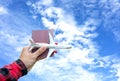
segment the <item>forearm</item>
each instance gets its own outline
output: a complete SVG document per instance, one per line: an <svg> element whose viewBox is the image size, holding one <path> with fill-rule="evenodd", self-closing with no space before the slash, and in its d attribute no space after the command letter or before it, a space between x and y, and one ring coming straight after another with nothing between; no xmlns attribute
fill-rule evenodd
<svg viewBox="0 0 120 81"><path fill-rule="evenodd" d="M23 62L19 59L18 60L14 62L11 64L7 65L0 69L0 81L9 81L7 80L12 81L14 81L12 80L16 81L21 77L27 74L27 69Z"/></svg>

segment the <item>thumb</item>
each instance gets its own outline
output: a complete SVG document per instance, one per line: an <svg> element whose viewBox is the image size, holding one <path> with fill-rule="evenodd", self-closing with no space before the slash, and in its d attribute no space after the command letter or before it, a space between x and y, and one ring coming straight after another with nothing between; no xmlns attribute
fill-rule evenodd
<svg viewBox="0 0 120 81"><path fill-rule="evenodd" d="M34 51L34 55L36 55L36 57L37 57L43 53L47 48L48 47L40 47L35 53Z"/></svg>

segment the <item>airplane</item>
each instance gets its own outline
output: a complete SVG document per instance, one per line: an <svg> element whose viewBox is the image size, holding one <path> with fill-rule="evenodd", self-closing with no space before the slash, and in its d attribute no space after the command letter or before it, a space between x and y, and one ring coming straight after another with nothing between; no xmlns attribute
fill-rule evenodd
<svg viewBox="0 0 120 81"><path fill-rule="evenodd" d="M49 51L46 58L48 58L54 53L52 52L57 53L56 49L69 49L73 48L69 45L58 45L58 43L55 43L51 34L49 32L48 35L49 33L49 38L50 44L42 43L35 43L31 38L30 41L31 45L30 46L30 51L34 48L36 47L39 48L42 46L44 46L50 49L49 50Z"/></svg>

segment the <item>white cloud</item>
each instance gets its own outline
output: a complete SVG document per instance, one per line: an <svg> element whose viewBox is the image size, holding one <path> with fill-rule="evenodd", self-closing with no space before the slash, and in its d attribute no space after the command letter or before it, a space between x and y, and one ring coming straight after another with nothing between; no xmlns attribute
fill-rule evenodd
<svg viewBox="0 0 120 81"><path fill-rule="evenodd" d="M120 30L118 29L114 30L113 29L113 34L114 34L117 41L119 42L120 40Z"/></svg>
<svg viewBox="0 0 120 81"><path fill-rule="evenodd" d="M47 73L44 78L48 78L49 76L49 80L54 81L52 80L61 81L65 81L63 80L72 81L80 81L78 80L87 81L101 81L99 77L94 73L88 71L82 68L82 65L87 64L92 64L93 61L95 57L98 57L98 52L96 43L92 41L93 38L97 36L98 35L94 32L96 24L94 20L92 19L90 19L80 26L76 25L76 22L72 16L68 13L63 10L63 9L51 6L46 8L47 9L39 9L42 5L47 6L50 4L41 4L38 6L36 2L35 4L31 4L31 5L35 10L37 13L42 15L42 21L45 27L46 27L49 29L53 29L56 31L61 31L63 32L55 35L55 40L59 40L57 41L61 43L59 44L66 44L64 43L70 44L74 44L73 47L73 49L67 51L63 50L59 51L59 52L56 56L55 54L56 59L51 59L44 61L38 62L34 67L32 71L34 73L38 75L39 76L43 75ZM40 0L38 3L42 3ZM65 40L61 40L64 38L65 38ZM53 20L53 21L51 20L52 18ZM51 74L52 72L52 76ZM33 5L35 6L32 6ZM91 32L93 33L90 33ZM77 66L74 66L75 65ZM56 77L58 78L55 78Z"/></svg>
<svg viewBox="0 0 120 81"><path fill-rule="evenodd" d="M110 1L106 0L102 0L100 1L101 5L104 5L104 8L109 9L111 10L109 11L112 15L112 13L117 13L115 12L119 10L120 6L119 0L108 0Z"/></svg>
<svg viewBox="0 0 120 81"><path fill-rule="evenodd" d="M43 75L46 80L51 81L55 80L56 81L67 81L80 81L78 80L85 81L101 81L104 79L105 80L108 78L102 75L102 72L89 72L88 69L93 69L101 67L102 68L108 68L108 70L111 68L112 62L115 64L117 63L112 61L114 61L111 57L113 56L100 57L99 54L99 49L96 43L96 42L93 41L94 38L98 36L99 35L95 32L97 24L98 24L97 21L91 18L90 18L84 22L84 24L78 26L73 16L74 15L72 15L61 8L59 7L54 7L52 3L43 4L42 5L42 1L39 1L34 4L35 3L30 3L29 6L30 6L34 9L35 13L33 13L33 15L37 13L38 14L42 15L42 22L46 28L51 29L51 28L55 30L55 32L60 32L55 35L55 40L59 42L61 43L59 44L69 44L73 45L73 48L70 50L59 50L59 53L54 57L50 59L41 61L37 63L34 67L31 72L37 75L37 76L41 76ZM115 75L118 76L119 76L119 70L117 66L116 68L114 68L118 70L113 72L118 74ZM86 64L90 66L90 67L86 69L82 67ZM103 3L107 1L103 0L100 2ZM117 9L116 7L112 12L116 11ZM110 76L110 78L115 76L113 75L114 76ZM95 0L92 1L95 2ZM42 7L43 5L44 7L44 8ZM67 2L66 0L65 3ZM118 5L117 3L116 5ZM117 80L119 81L119 79ZM44 3L44 0L43 2ZM58 78L55 78L56 77Z"/></svg>
<svg viewBox="0 0 120 81"><path fill-rule="evenodd" d="M5 42L10 45L14 46L18 46L20 42L22 44L27 44L27 39L28 41L29 36L25 35L25 33L20 35L16 35L14 30L14 33L11 33L8 31L3 30L5 31L0 31L0 36L2 37L1 40L2 43L5 39L6 41ZM24 38L19 38L22 37Z"/></svg>
<svg viewBox="0 0 120 81"><path fill-rule="evenodd" d="M78 81L80 80L85 81L89 81L87 80L92 81L101 81L100 78L102 77L99 77L100 75L98 77L96 73L93 73L86 70L82 67L80 63L79 62L78 66L77 63L75 63L76 65L73 65L68 62L69 61L65 59L67 58L63 58L59 60L57 59L49 60L49 62L47 61L41 61L37 63L31 71L31 72L36 74L38 77L39 79L39 76L44 76L43 78L47 79L45 80L48 81L54 81L52 80L60 81L64 81L66 80L71 81L75 80L73 81Z"/></svg>
<svg viewBox="0 0 120 81"><path fill-rule="evenodd" d="M112 58L112 62L113 64L111 66L112 69L110 70L113 74L114 72L114 75L118 78L117 81L120 81L120 61L119 57L114 56L110 57Z"/></svg>
<svg viewBox="0 0 120 81"><path fill-rule="evenodd" d="M1 6L0 7L0 15L8 14L8 13L7 9Z"/></svg>
<svg viewBox="0 0 120 81"><path fill-rule="evenodd" d="M104 20L103 18L105 28L113 33L118 42L120 41L120 36L119 35L120 31L119 27L120 25L119 20L120 12L119 8L120 10L120 1L118 0L101 0L100 2L100 6L103 8L102 13L103 17L104 15Z"/></svg>
<svg viewBox="0 0 120 81"><path fill-rule="evenodd" d="M41 16L43 16L42 21L43 19L43 23L46 27L51 29L52 28L56 30L58 29L59 30L63 31L63 33L57 34L55 37L56 40L61 40L62 38L66 38L65 42L64 40L60 41L62 43L70 43L74 44L74 41L77 41L83 43L86 47L85 46L86 50L85 51L84 46L83 48L82 46L83 50L80 50L78 53L81 51L84 51L81 53L85 53L82 55L88 56L85 54L90 54L90 52L92 53L93 51L97 52L97 49L95 49L95 45L91 40L91 38L93 38L97 36L97 34L95 33L89 33L89 31L90 31L94 32L95 28L94 25L97 25L93 23L95 23L94 20L89 20L86 22L85 23L85 24L81 26L77 26L75 21L73 17L60 8L52 7L47 8L45 11L44 9L44 14ZM56 20L54 25L54 22L49 20L49 18L57 18L57 20ZM92 23L93 27L89 27L89 25L91 25ZM78 43L76 43L76 45L81 45ZM38 10L38 12L42 12L40 11Z"/></svg>
<svg viewBox="0 0 120 81"><path fill-rule="evenodd" d="M120 81L120 63L115 63L117 64L113 64L112 67L113 69L110 71L116 74L114 75L119 78L118 79L117 81Z"/></svg>
<svg viewBox="0 0 120 81"><path fill-rule="evenodd" d="M31 37L28 35L25 34L27 33L22 33L21 35L21 33L17 35L16 36L16 32L17 30L14 31L14 30L9 31L6 29L7 30L2 31L4 30L0 30L0 35L1 37L0 44L2 48L1 47L1 51L2 49L6 51L4 51L4 56L7 57L9 57L9 61L13 60L12 61L14 60L12 59L17 60L15 59L20 57L19 56L24 45L28 45L29 40L27 40ZM10 32L12 31L12 33Z"/></svg>

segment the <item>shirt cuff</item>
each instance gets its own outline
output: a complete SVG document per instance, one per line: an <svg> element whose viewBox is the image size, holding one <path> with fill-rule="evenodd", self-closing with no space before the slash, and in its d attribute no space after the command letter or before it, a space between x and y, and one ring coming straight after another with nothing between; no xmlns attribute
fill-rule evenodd
<svg viewBox="0 0 120 81"><path fill-rule="evenodd" d="M19 59L17 61L16 59L16 63L21 67L22 76L26 75L28 72L26 67L24 63Z"/></svg>

